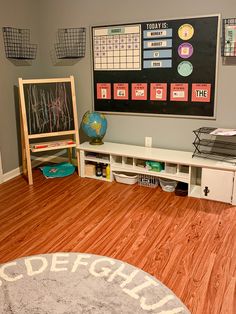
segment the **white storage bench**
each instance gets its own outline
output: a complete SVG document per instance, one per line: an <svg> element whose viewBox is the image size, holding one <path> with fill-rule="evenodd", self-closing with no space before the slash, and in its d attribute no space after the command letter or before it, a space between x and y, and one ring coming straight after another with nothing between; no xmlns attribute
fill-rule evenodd
<svg viewBox="0 0 236 314"><path fill-rule="evenodd" d="M219 201L236 205L236 166L229 163L196 157L192 158L192 152L143 147L139 146L106 142L102 145L90 145L87 141L77 147L80 153L80 172L82 177L88 177L103 180L110 181L114 180L113 172L118 173L129 173L155 176L159 178L164 178L188 184L188 196L209 199ZM85 165L91 161L95 163L102 163L110 165L110 180L102 177L90 176L85 175ZM147 170L145 166L146 161L153 161L165 163L165 169L159 172Z"/></svg>

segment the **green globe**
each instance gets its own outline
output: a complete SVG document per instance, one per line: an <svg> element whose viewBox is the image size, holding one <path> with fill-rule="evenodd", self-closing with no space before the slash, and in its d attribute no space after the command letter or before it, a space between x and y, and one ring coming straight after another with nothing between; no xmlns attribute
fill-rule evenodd
<svg viewBox="0 0 236 314"><path fill-rule="evenodd" d="M91 139L89 144L95 145L99 145L104 144L102 140L106 132L107 128L107 121L104 115L98 112L93 112L87 111L84 115L82 119L81 125L82 129L87 136Z"/></svg>

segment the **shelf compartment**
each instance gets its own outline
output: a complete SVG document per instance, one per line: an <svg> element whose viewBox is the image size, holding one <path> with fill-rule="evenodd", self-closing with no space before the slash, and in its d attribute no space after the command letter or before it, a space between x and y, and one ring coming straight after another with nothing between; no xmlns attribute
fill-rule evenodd
<svg viewBox="0 0 236 314"><path fill-rule="evenodd" d="M128 157L124 156L122 158L122 165L125 167L129 167L129 168L134 166L134 159L132 157Z"/></svg>
<svg viewBox="0 0 236 314"><path fill-rule="evenodd" d="M90 152L85 152L85 157L84 155L85 160L90 161L105 163L110 164L110 156L107 154L96 153Z"/></svg>
<svg viewBox="0 0 236 314"><path fill-rule="evenodd" d="M180 164L179 166L178 164L178 169L177 173L181 175L183 174L184 175L189 175L190 167L188 165L184 165Z"/></svg>
<svg viewBox="0 0 236 314"><path fill-rule="evenodd" d="M202 172L202 168L198 167L191 167L190 176L189 192L188 195L190 196L199 198L201 194L201 190Z"/></svg>
<svg viewBox="0 0 236 314"><path fill-rule="evenodd" d="M95 161L85 160L84 165L84 177L89 178L105 181L111 182L111 179L108 179L102 176L96 176L96 165L101 162ZM103 164L107 164L109 163L105 163Z"/></svg>
<svg viewBox="0 0 236 314"><path fill-rule="evenodd" d="M174 174L178 173L177 172L177 164L171 163L165 163L165 173Z"/></svg>
<svg viewBox="0 0 236 314"><path fill-rule="evenodd" d="M192 197L200 198L201 196L201 186L197 185L191 185L190 190L189 188L189 193L188 195Z"/></svg>
<svg viewBox="0 0 236 314"><path fill-rule="evenodd" d="M142 159L135 159L134 161L134 165L136 169L145 169L146 167L146 160Z"/></svg>
<svg viewBox="0 0 236 314"><path fill-rule="evenodd" d="M111 163L114 164L122 165L122 156L116 155L111 155Z"/></svg>

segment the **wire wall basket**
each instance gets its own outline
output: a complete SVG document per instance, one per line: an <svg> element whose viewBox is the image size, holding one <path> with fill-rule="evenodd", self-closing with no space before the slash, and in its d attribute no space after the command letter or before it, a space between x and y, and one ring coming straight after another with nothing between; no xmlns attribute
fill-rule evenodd
<svg viewBox="0 0 236 314"><path fill-rule="evenodd" d="M37 45L35 44L31 44L30 41L30 30L28 29L21 29L9 27L3 27L3 36L4 40L5 52L7 58L18 59L35 59L36 57L37 49Z"/></svg>
<svg viewBox="0 0 236 314"><path fill-rule="evenodd" d="M86 40L86 29L84 28L68 28L66 29L59 29L58 32L58 36L59 42L55 44L56 55L58 59L80 58L85 56Z"/></svg>

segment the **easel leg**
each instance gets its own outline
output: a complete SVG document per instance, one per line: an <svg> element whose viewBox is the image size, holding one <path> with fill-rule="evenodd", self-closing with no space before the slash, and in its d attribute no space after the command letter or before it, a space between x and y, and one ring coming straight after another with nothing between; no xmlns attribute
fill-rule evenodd
<svg viewBox="0 0 236 314"><path fill-rule="evenodd" d="M32 185L33 183L32 171L32 167L31 160L30 152L29 150L27 151L26 152L27 168L28 181L29 185Z"/></svg>
<svg viewBox="0 0 236 314"><path fill-rule="evenodd" d="M22 147L22 170L24 175L27 175L27 163L26 156L26 152L24 147Z"/></svg>
<svg viewBox="0 0 236 314"><path fill-rule="evenodd" d="M25 142L23 126L22 121L22 115L20 112L20 117L21 133L21 141L22 157L22 170L24 175L26 176L27 174L27 166L26 153Z"/></svg>
<svg viewBox="0 0 236 314"><path fill-rule="evenodd" d="M78 149L76 149L77 164L78 170L78 174L80 177L80 154Z"/></svg>
<svg viewBox="0 0 236 314"><path fill-rule="evenodd" d="M72 148L71 147L67 149L69 162L72 163Z"/></svg>

